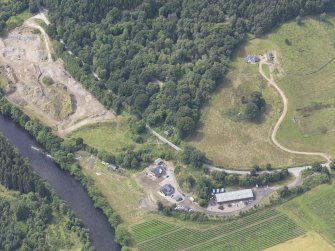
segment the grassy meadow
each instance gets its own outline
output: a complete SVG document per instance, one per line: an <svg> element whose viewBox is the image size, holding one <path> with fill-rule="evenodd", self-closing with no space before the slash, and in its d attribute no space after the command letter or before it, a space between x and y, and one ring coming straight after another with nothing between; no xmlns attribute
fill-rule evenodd
<svg viewBox="0 0 335 251"><path fill-rule="evenodd" d="M280 167L294 165L301 165L316 160L312 157L308 157L291 154L282 151L272 144L270 138L272 127L278 119L280 115L282 107L282 103L280 97L266 82L259 73L257 64L246 64L243 57L248 54L259 54L273 49L278 50L277 46L271 41L263 39L253 39L248 42L237 52L231 65L230 71L225 82L213 96L209 103L202 111L201 125L196 135L189 139L188 143L195 146L207 154L205 155L216 164L231 168L242 169L248 169L255 164L263 164L270 163L275 167ZM245 105L242 104L241 99L244 95L246 97L253 91L261 91L268 105L266 114L261 123L251 123L240 118ZM265 67L265 73L269 75L268 67Z"/></svg>
<svg viewBox="0 0 335 251"><path fill-rule="evenodd" d="M287 147L298 150L311 151L320 151L335 155L335 148L333 142L335 139L335 97L333 93L335 89L335 74L334 70L335 62L335 30L333 26L335 25L335 15L328 15L327 22L322 22L315 18L305 18L302 26L292 22L283 25L278 29L267 37L281 48L279 52L280 56L281 66L285 75L276 80L285 93L289 101L289 111L278 133L278 139ZM289 41L289 45L285 42L285 38Z"/></svg>
<svg viewBox="0 0 335 251"><path fill-rule="evenodd" d="M292 150L325 152L335 156L335 148L332 142L335 141L335 97L333 93L335 89L335 31L335 15L327 14L327 22L322 22L316 17L308 17L303 20L303 24L299 25L294 21L284 24L263 38L250 40L238 51L232 63L230 73L220 89L213 95L212 99L202 113L202 124L198 133L189 140L190 143L206 153L207 157L215 163L229 167L243 169L258 164L272 163L275 167L293 165L300 165L317 159L317 157L311 157L288 154L279 150L271 144L269 137L272 127L279 116L281 109L281 100L272 88L268 88L258 72L257 65L248 65L243 62L243 56L247 54L259 54L268 51L275 51L277 55L277 63L274 70L275 80L284 91L289 101L289 111L277 135L279 142ZM241 112L241 96L246 96L253 90L261 91L268 105L268 110L263 122L258 124L238 120L234 114ZM265 68L265 73L269 75L269 70Z"/></svg>
<svg viewBox="0 0 335 251"><path fill-rule="evenodd" d="M319 235L315 232L311 231L306 234L297 238L288 241L272 247L265 250L266 251L294 251L298 250L311 251L334 251L335 249L334 247L333 247L325 240Z"/></svg>
<svg viewBox="0 0 335 251"><path fill-rule="evenodd" d="M99 123L83 127L72 133L68 136L76 138L80 137L83 138L85 143L98 149L99 150L104 150L114 154L121 151L125 148L131 147L137 150L141 149L145 147L152 147L154 151L160 152L162 149L171 150L158 140L155 137L148 133L141 135L144 139L144 143L136 143L132 137L134 137L128 124L127 119L130 115L124 114L113 121L106 123Z"/></svg>

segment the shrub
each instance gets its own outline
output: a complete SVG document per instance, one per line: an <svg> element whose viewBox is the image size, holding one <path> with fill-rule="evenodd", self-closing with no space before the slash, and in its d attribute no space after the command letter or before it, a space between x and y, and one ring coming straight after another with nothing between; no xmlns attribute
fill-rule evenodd
<svg viewBox="0 0 335 251"><path fill-rule="evenodd" d="M50 86L54 83L54 81L51 77L47 76L44 76L42 80L42 81L45 85Z"/></svg>

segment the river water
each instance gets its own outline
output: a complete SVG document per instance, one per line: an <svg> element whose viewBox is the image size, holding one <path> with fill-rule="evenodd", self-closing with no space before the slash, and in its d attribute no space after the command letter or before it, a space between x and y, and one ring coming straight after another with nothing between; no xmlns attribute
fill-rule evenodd
<svg viewBox="0 0 335 251"><path fill-rule="evenodd" d="M95 208L92 201L89 197L86 191L81 184L77 181L69 174L61 170L52 160L42 153L33 149L32 147L41 148L33 138L22 128L11 120L0 115L0 132L14 145L18 148L24 157L28 158L33 169L45 180L50 184L57 193L74 212L76 216L80 219L89 230L92 242L97 251L119 251L120 247L114 242L114 231L111 227L107 219L103 214L101 210Z"/></svg>

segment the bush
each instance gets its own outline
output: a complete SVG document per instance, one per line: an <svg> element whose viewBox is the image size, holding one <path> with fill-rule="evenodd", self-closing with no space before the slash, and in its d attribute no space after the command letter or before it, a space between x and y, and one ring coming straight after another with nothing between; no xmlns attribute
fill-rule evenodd
<svg viewBox="0 0 335 251"><path fill-rule="evenodd" d="M50 86L54 83L54 81L51 77L47 76L44 76L42 80L42 81L45 85Z"/></svg>
<svg viewBox="0 0 335 251"><path fill-rule="evenodd" d="M123 246L127 246L130 242L131 236L129 232L128 231L125 226L121 225L120 225L116 228L115 235L115 241L121 245Z"/></svg>

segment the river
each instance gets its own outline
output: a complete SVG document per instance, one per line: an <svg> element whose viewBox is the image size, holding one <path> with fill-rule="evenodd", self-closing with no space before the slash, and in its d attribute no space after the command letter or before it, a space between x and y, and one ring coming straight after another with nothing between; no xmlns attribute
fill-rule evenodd
<svg viewBox="0 0 335 251"><path fill-rule="evenodd" d="M54 162L54 161L42 153L31 148L32 147L41 148L35 140L22 128L11 120L0 115L0 132L14 145L18 148L24 157L28 158L33 169L39 174L42 179L46 180L57 193L74 212L76 216L80 219L89 230L91 240L97 251L119 251L120 247L114 242L114 231L111 227L107 219L104 215L101 210L95 208L92 201L83 186L69 174L61 170Z"/></svg>

